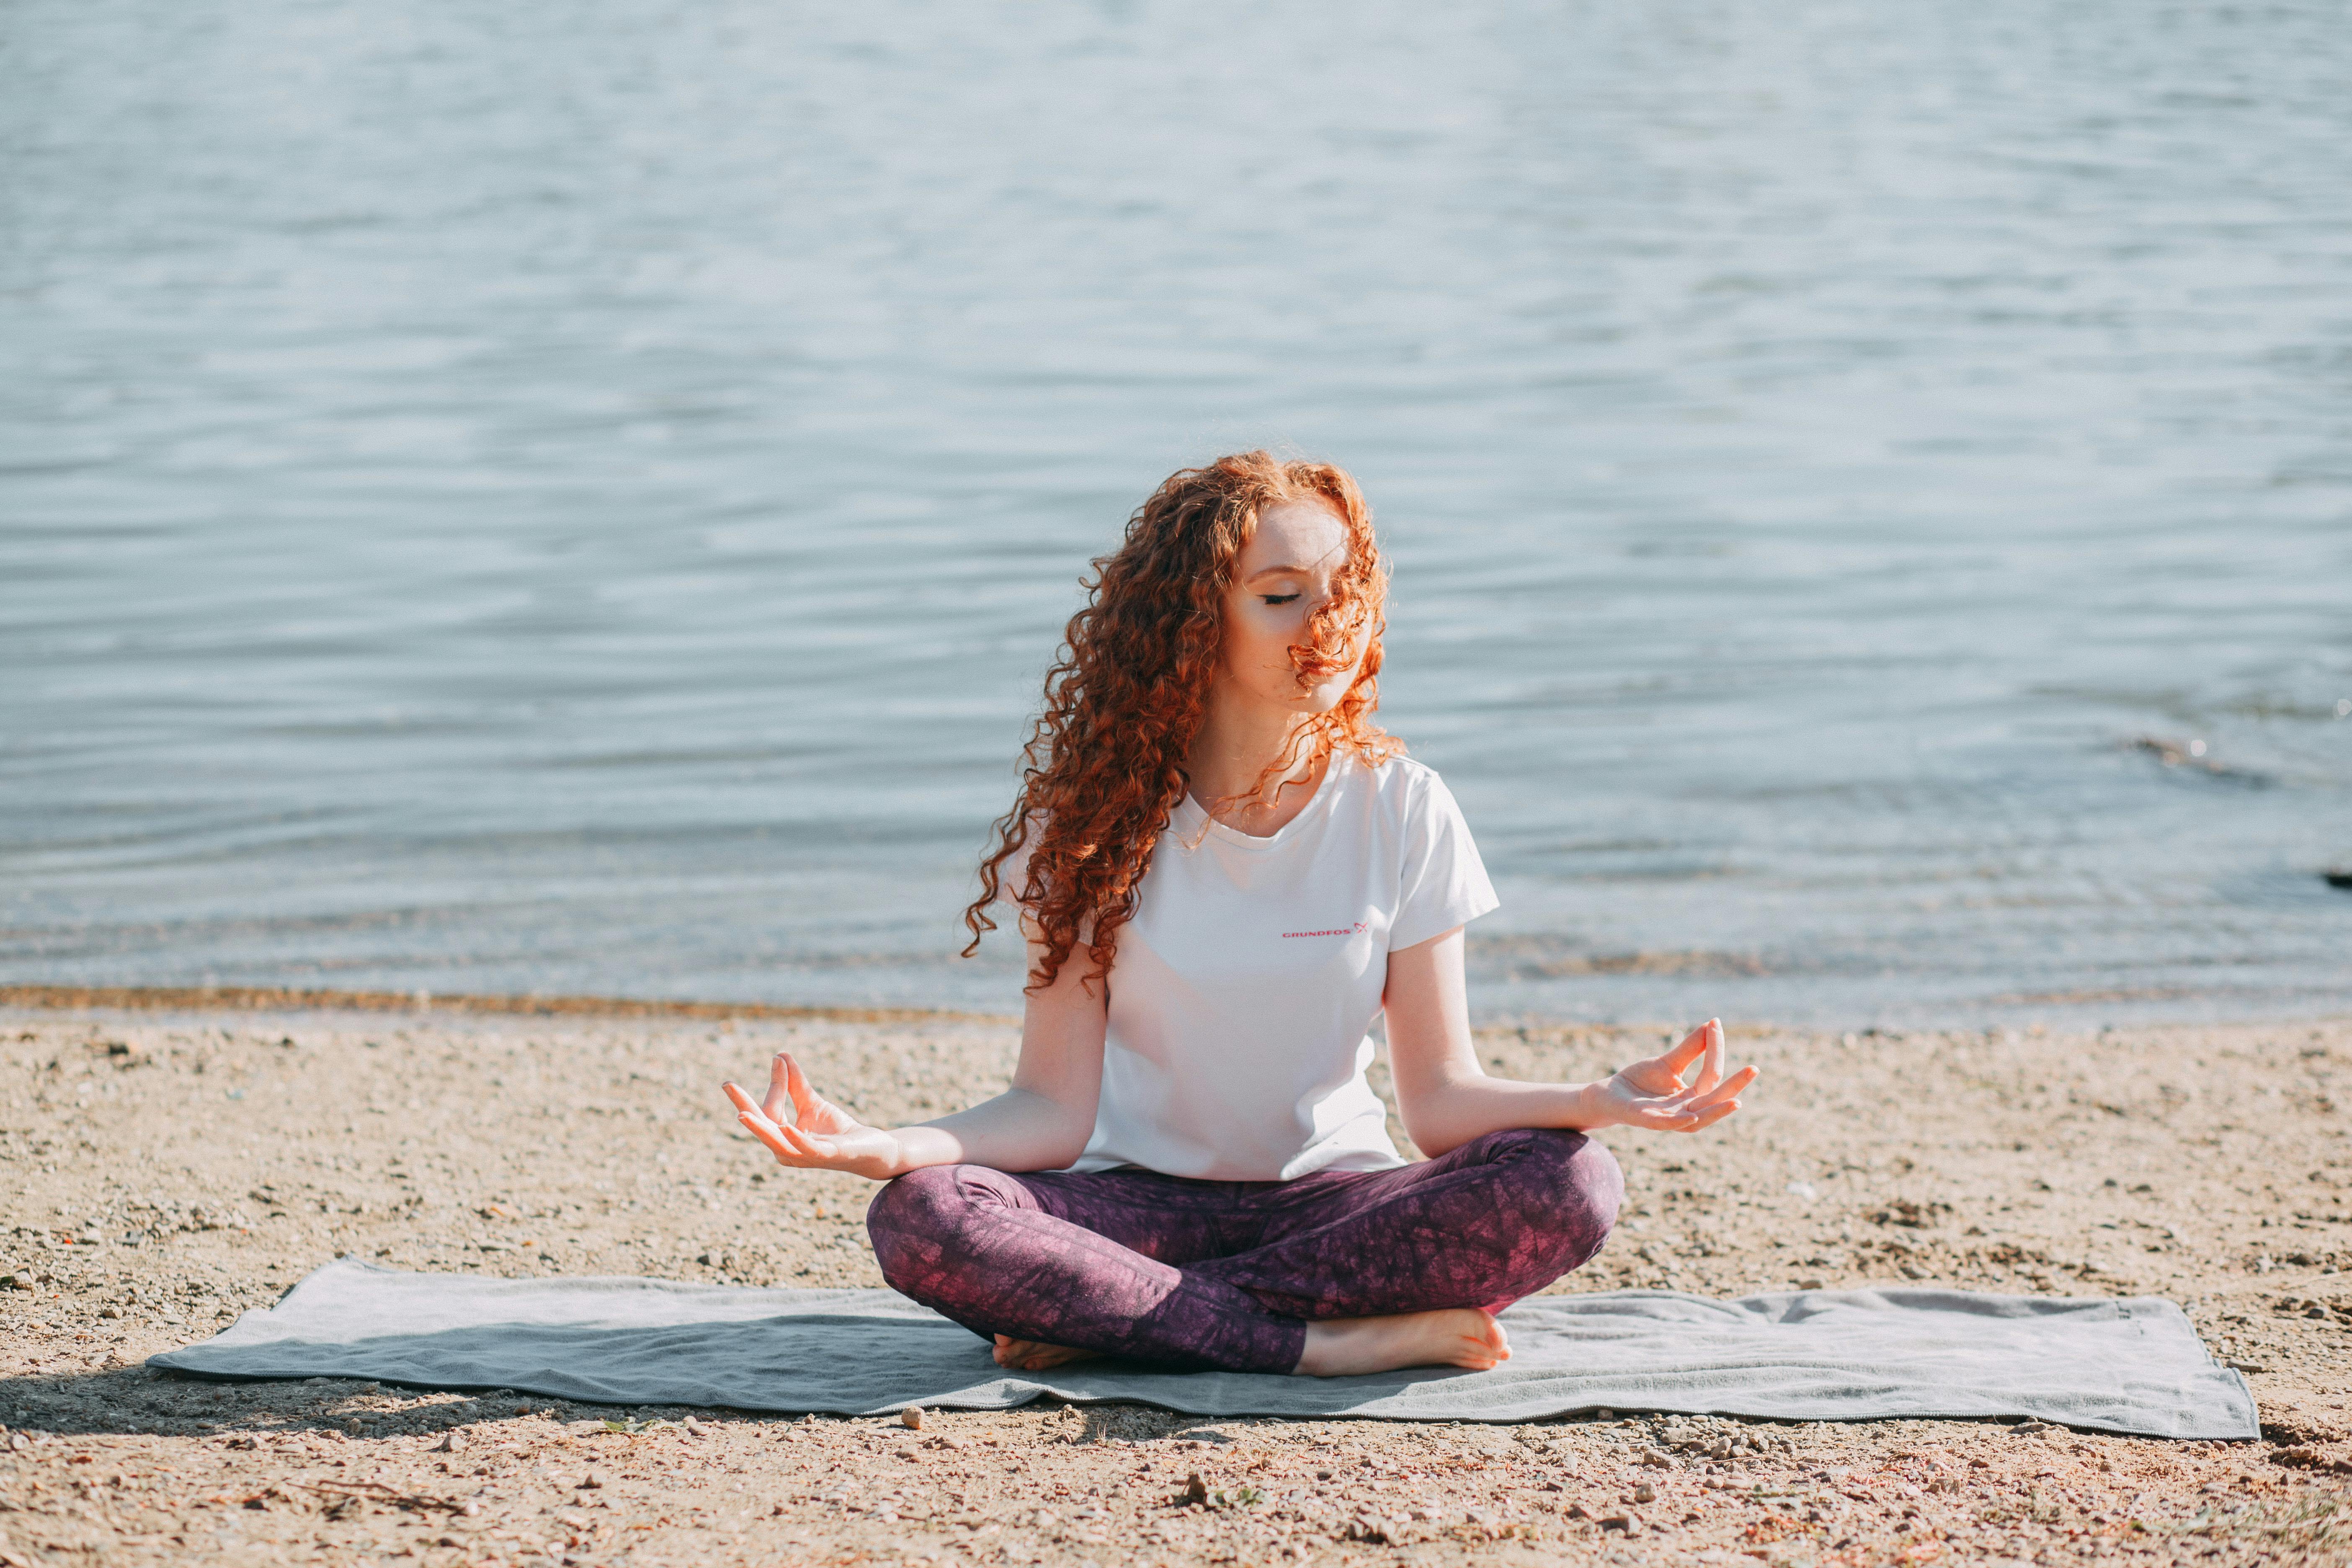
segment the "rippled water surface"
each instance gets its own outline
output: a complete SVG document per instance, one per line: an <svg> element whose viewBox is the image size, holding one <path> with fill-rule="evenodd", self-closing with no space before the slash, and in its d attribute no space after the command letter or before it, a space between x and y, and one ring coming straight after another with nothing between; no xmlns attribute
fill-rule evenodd
<svg viewBox="0 0 2352 1568"><path fill-rule="evenodd" d="M1011 959L953 960L960 908L1079 574L1162 473L1231 447L1286 443L1358 470L1397 560L1383 715L1458 793L1507 900L1473 947L1481 1013L1888 1021L2334 1011L2352 1005L2352 900L2318 874L2352 859L2352 40L2336 6L1972 4L869 5L23 0L0 32L0 979L229 983L1016 1005Z"/></svg>

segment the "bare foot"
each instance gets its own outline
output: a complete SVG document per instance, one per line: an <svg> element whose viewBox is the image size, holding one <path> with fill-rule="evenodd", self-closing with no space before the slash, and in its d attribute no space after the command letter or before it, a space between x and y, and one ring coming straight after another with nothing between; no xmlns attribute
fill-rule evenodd
<svg viewBox="0 0 2352 1568"><path fill-rule="evenodd" d="M1318 1376L1360 1374L1413 1366L1447 1365L1487 1371L1511 1355L1506 1333L1490 1313L1473 1308L1308 1323L1304 1351L1296 1373Z"/></svg>
<svg viewBox="0 0 2352 1568"><path fill-rule="evenodd" d="M1100 1352L1014 1340L1000 1334L995 1336L992 1356L997 1364L1009 1369L1034 1372L1099 1356Z"/></svg>

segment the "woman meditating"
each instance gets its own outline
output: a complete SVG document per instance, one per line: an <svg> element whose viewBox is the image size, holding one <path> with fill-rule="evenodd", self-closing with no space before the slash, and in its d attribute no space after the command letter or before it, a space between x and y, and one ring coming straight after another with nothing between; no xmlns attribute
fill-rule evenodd
<svg viewBox="0 0 2352 1568"><path fill-rule="evenodd" d="M764 1101L727 1084L743 1124L789 1166L845 1171L887 1183L868 1209L875 1255L893 1288L993 1341L998 1363L1030 1372L1102 1353L1184 1367L1337 1375L1434 1363L1487 1369L1510 1354L1495 1312L1584 1263L1602 1246L1622 1194L1616 1162L1587 1131L1612 1124L1689 1132L1732 1114L1755 1069L1725 1075L1721 1026L1712 1020L1667 1052L1587 1085L1505 1081L1482 1072L1467 1022L1463 926L1498 904L1458 807L1438 776L1373 724L1386 574L1358 485L1338 468L1250 452L1175 474L1133 515L1119 550L1102 560L1047 684L1018 800L1002 819L967 921L975 948L1000 900L1017 909L1030 968L1019 1062L1007 1091L960 1113L896 1130L868 1126L817 1094L792 1057L778 1056ZM1401 1160L1367 1079L1373 1016L1383 1014L1399 1111L1425 1163Z"/></svg>

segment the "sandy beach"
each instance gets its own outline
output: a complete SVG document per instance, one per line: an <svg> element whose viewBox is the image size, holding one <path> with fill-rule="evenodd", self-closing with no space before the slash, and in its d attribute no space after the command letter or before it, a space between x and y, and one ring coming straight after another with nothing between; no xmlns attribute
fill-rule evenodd
<svg viewBox="0 0 2352 1568"><path fill-rule="evenodd" d="M922 1421L768 1418L329 1383L217 1385L148 1372L143 1357L205 1336L342 1254L407 1268L511 1275L613 1273L808 1286L880 1284L860 1224L868 1184L779 1170L731 1121L719 1080L757 1081L775 1047L799 1052L821 1087L871 1120L920 1120L1001 1084L1018 1039L1009 1022L950 1018L482 1016L450 1011L14 1009L1 1013L0 1563L1802 1563L2352 1561L2352 1209L2351 1021L2101 1031L1800 1035L1733 1028L1734 1049L1767 1073L1740 1116L1701 1138L1607 1132L1628 1173L1629 1207L1603 1258L1555 1289L1657 1285L1722 1296L1773 1286L1933 1280L1979 1289L2171 1297L2257 1391L2265 1426L2259 1443L2168 1443L1990 1422L1780 1425L1622 1415L1508 1427L1194 1419L1127 1405L932 1413ZM1482 1034L1497 1071L1586 1078L1652 1046L1665 1031L1563 1027Z"/></svg>

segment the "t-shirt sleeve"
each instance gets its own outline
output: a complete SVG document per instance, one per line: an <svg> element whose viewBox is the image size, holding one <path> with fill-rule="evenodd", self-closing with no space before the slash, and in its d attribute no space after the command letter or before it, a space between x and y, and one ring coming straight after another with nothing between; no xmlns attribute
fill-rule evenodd
<svg viewBox="0 0 2352 1568"><path fill-rule="evenodd" d="M1440 779L1430 773L1425 790L1417 792L1409 805L1398 902L1388 937L1390 952L1409 948L1500 907L1458 804Z"/></svg>

